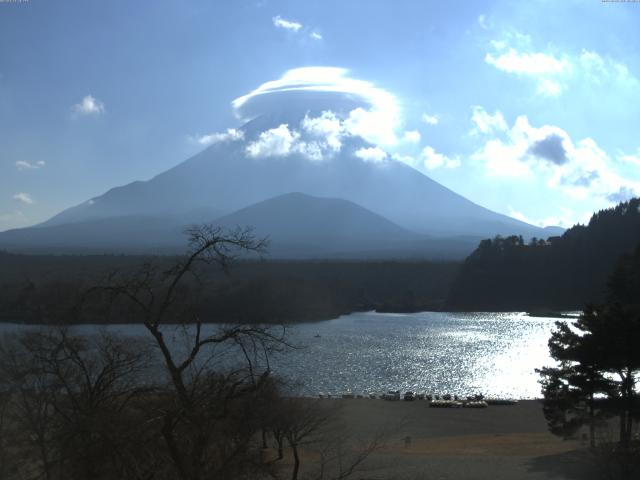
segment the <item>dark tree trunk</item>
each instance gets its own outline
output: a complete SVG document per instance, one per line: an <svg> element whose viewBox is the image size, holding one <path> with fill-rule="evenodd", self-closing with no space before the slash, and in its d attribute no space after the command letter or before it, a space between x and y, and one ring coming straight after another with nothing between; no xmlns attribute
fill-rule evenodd
<svg viewBox="0 0 640 480"><path fill-rule="evenodd" d="M621 445L621 446L626 447L626 411L623 407L620 411L620 437L619 441Z"/></svg>
<svg viewBox="0 0 640 480"><path fill-rule="evenodd" d="M590 446L591 448L595 448L595 425L594 402L594 397L593 393L590 393L589 398L589 424Z"/></svg>
<svg viewBox="0 0 640 480"><path fill-rule="evenodd" d="M632 432L633 428L633 401L635 392L634 391L634 377L631 368L629 368L627 374L626 397L626 413L627 417L626 432L626 443L629 447L631 443Z"/></svg>
<svg viewBox="0 0 640 480"><path fill-rule="evenodd" d="M279 434L274 434L277 443L278 449L278 460L282 460L284 455L283 454L283 436Z"/></svg>
<svg viewBox="0 0 640 480"><path fill-rule="evenodd" d="M298 452L297 447L294 443L292 446L291 445L294 458L294 466L292 474L292 480L297 480L299 471L300 461Z"/></svg>

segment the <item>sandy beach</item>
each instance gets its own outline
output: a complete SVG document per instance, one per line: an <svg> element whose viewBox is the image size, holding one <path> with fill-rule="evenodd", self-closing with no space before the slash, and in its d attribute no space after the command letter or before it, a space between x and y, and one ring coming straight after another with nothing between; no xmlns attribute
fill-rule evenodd
<svg viewBox="0 0 640 480"><path fill-rule="evenodd" d="M577 440L564 441L548 432L540 401L522 401L512 406L491 406L485 409L450 409L430 408L427 401L389 401L365 399L321 400L340 405L340 425L353 437L367 438L382 430L390 431L385 446L370 457L367 470L354 477L377 479L440 479L473 480L556 479L560 480L602 478L596 471L588 457L587 449Z"/></svg>

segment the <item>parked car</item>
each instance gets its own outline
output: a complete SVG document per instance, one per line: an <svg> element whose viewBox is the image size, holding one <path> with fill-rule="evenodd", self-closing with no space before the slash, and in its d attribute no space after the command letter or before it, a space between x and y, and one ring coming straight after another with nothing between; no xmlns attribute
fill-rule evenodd
<svg viewBox="0 0 640 480"><path fill-rule="evenodd" d="M392 391L394 390L390 390L381 396L385 400L392 400L390 401L400 400L400 391L398 390Z"/></svg>
<svg viewBox="0 0 640 480"><path fill-rule="evenodd" d="M407 401L412 401L416 399L416 395L415 393L411 391L407 391L404 395L404 400Z"/></svg>

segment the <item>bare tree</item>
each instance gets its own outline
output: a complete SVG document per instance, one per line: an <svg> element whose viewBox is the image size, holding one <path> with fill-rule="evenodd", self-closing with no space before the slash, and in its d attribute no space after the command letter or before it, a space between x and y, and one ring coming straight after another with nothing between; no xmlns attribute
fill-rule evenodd
<svg viewBox="0 0 640 480"><path fill-rule="evenodd" d="M291 448L294 460L294 464L291 476L291 480L297 480L300 466L300 459L299 448L304 445L317 441L321 428L326 425L331 417L331 412L325 407L319 404L317 400L306 399L298 397L284 399L285 408L287 412L284 427L284 435Z"/></svg>
<svg viewBox="0 0 640 480"><path fill-rule="evenodd" d="M23 466L20 470L21 477L53 479L58 478L108 478L109 474L123 469L123 465L114 455L120 449L131 445L130 435L137 432L124 423L130 406L145 390L141 385L140 378L148 358L144 348L140 345L105 334L89 337L70 335L65 329L49 329L40 331L30 331L4 338L0 348L0 372L5 380L9 397L8 418L16 445L14 452Z"/></svg>
<svg viewBox="0 0 640 480"><path fill-rule="evenodd" d="M206 273L202 267L216 266L227 272L232 262L241 254L265 252L266 240L255 238L251 229L226 230L205 225L189 229L189 251L183 259L167 270L148 263L130 274L111 275L104 284L91 289L86 296L108 294L108 304L126 305L129 313L142 322L160 352L169 380L169 387L165 393L166 401L158 413L161 419L161 434L177 477L186 480L194 480L228 473L251 463L240 459L247 451L255 424L242 430L237 422L229 428L244 398L249 398L263 387L270 374L269 354L285 345L284 328L277 333L271 329L256 325L232 325L215 328L204 327L195 300L195 292L204 285L202 278ZM180 324L185 344L179 349L166 334L171 328L168 324ZM241 367L231 368L228 355L218 355L217 350L233 347L242 361Z"/></svg>
<svg viewBox="0 0 640 480"><path fill-rule="evenodd" d="M29 353L28 346L33 338L31 332L21 335L6 335L0 345L0 376L3 380L7 402L5 408L5 428L13 438L14 449L11 459L15 465L20 462L16 456L22 459L36 457L31 461L33 473L49 480L54 476L52 463L54 456L51 439L54 426L54 412L53 407L56 390L50 379L43 375L36 358Z"/></svg>
<svg viewBox="0 0 640 480"><path fill-rule="evenodd" d="M288 475L295 480L301 477L302 450L311 452L316 460L304 468L308 479L343 479L353 474L381 444L380 437L358 445L333 428L336 417L332 402L321 404L308 399L285 397L281 384L272 377L269 359L274 352L290 347L286 340L284 327L274 329L259 325L207 325L204 321L225 320L202 317L198 294L206 287L207 269L213 266L226 271L239 254L264 252L265 240L256 240L249 229L227 232L215 227L204 226L191 229L189 254L168 268L166 260L148 263L132 271L119 271L108 276L101 284L86 291L74 313L79 321L94 320L104 314L142 323L154 348L153 354L139 342L104 334L88 338L60 329L27 332L0 344L0 401L0 442L5 417L12 436L20 441L19 460L30 467L16 470L12 478L57 480L63 478L75 479L194 480L213 478L259 478L271 473L261 460L261 450L268 442L268 431L276 439L281 460L287 443L295 461Z"/></svg>
<svg viewBox="0 0 640 480"><path fill-rule="evenodd" d="M276 440L279 451L278 460L283 460L283 440L287 443L293 460L292 469L285 474L293 480L303 479L314 480L342 480L350 477L361 471L372 454L384 447L388 438L399 428L397 424L386 426L377 431L367 433L363 438L356 438L349 432L345 430L340 403L307 398L285 396L281 394L270 406L272 413L269 417L269 430ZM280 467L280 475L273 471L272 475L278 478L286 472ZM309 459L302 468L303 458Z"/></svg>
<svg viewBox="0 0 640 480"><path fill-rule="evenodd" d="M335 431L331 434L325 434L317 449L318 459L316 471L308 477L313 480L343 480L361 471L370 457L385 446L391 432L386 429L382 429L365 440L352 438L346 431Z"/></svg>
<svg viewBox="0 0 640 480"><path fill-rule="evenodd" d="M10 396L9 393L0 386L0 478L8 478L9 462L9 455L8 451L9 447L9 436L7 422L7 414Z"/></svg>

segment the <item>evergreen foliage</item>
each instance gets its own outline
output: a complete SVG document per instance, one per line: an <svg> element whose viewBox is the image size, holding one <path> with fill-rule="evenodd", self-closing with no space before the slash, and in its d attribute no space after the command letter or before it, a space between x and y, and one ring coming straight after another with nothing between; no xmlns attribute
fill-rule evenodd
<svg viewBox="0 0 640 480"><path fill-rule="evenodd" d="M447 303L450 309L473 310L499 310L578 309L590 302L600 303L606 299L607 279L620 256L632 251L640 242L640 199L636 198L611 208L595 213L587 226L577 225L568 230L560 237L551 237L545 240L533 238L527 243L522 237L516 236L483 240L478 247L466 260L452 286ZM612 282L619 281L612 277Z"/></svg>
<svg viewBox="0 0 640 480"><path fill-rule="evenodd" d="M604 304L588 306L578 320L572 324L558 321L549 343L551 356L560 363L557 367L541 369L545 412L551 432L564 436L573 436L582 425L590 425L591 446L595 446L594 431L599 419L614 416L619 417L619 443L627 450L632 444L633 421L640 416L640 398L636 386L640 373L640 288L640 247L633 254L622 257L610 279L607 300Z"/></svg>

